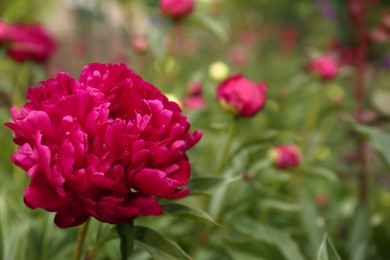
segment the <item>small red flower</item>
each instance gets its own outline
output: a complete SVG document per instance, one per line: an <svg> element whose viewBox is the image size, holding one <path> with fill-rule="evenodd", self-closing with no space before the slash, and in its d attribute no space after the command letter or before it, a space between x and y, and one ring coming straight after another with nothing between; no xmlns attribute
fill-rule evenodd
<svg viewBox="0 0 390 260"><path fill-rule="evenodd" d="M222 107L227 110L237 114L242 117L249 117L253 116L262 109L265 103L266 99L266 94L267 84L263 82L258 84L247 79L241 74L231 76L221 83L219 85L217 91L217 99Z"/></svg>
<svg viewBox="0 0 390 260"><path fill-rule="evenodd" d="M295 167L299 165L302 158L302 154L300 149L296 146L292 144L286 144L288 145L283 145L277 146L275 147L271 150L269 155L271 159L275 164L277 168L282 169L290 168Z"/></svg>
<svg viewBox="0 0 390 260"><path fill-rule="evenodd" d="M338 75L338 69L339 71L338 65L334 58L330 57L332 56L323 55L311 61L307 67L308 71L312 73L320 76L322 80L331 80L336 77L337 73Z"/></svg>
<svg viewBox="0 0 390 260"><path fill-rule="evenodd" d="M43 27L37 24L22 24L8 25L0 21L0 45L5 45L8 55L14 59L15 61L22 62L29 60L32 60L38 62L44 62L50 57L54 50L56 46L54 39L47 33Z"/></svg>
<svg viewBox="0 0 390 260"><path fill-rule="evenodd" d="M160 0L159 7L162 14L169 18L173 20L180 20L188 16L194 9L195 3L194 5L194 0Z"/></svg>
<svg viewBox="0 0 390 260"><path fill-rule="evenodd" d="M205 99L203 98L202 91L202 84L199 82L195 82L191 84L189 91L189 97L183 100L182 101L183 106L188 108L191 109L198 109L202 108L205 104Z"/></svg>
<svg viewBox="0 0 390 260"><path fill-rule="evenodd" d="M32 181L25 191L24 200L27 206L33 209L40 208L56 213L55 222L61 228L79 225L92 216L103 222L114 223L126 222L139 216L160 215L163 211L156 198L175 199L182 198L189 194L189 188L180 188L188 183L191 173L191 168L186 152L201 139L201 131L189 132L190 125L177 104L168 100L157 88L144 80L123 64L118 65L93 63L86 66L81 73L79 82L66 73L58 73L57 77L42 81L39 87L29 88L27 97L30 101L23 106L18 113L17 108L12 109L13 122L5 123L14 133L14 141L19 147L12 157L13 162L28 173Z"/></svg>

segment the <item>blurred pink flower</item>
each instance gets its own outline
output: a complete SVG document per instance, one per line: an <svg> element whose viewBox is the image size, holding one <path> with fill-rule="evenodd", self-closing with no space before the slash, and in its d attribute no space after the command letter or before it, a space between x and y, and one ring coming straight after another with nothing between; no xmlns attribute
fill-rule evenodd
<svg viewBox="0 0 390 260"><path fill-rule="evenodd" d="M180 20L188 16L194 9L195 3L194 5L194 0L160 0L159 6L161 13L167 17L172 19L173 20Z"/></svg>
<svg viewBox="0 0 390 260"><path fill-rule="evenodd" d="M38 62L44 62L50 57L54 50L56 46L54 39L49 35L41 25L35 24L20 24L8 25L0 21L0 44L5 46L8 55L15 60L19 62L23 62L28 60L32 60Z"/></svg>
<svg viewBox="0 0 390 260"><path fill-rule="evenodd" d="M282 169L290 168L295 167L299 165L302 158L302 154L300 148L295 145L291 144L287 144L285 145L280 145L275 147L270 151L270 155L271 159L275 164L277 168Z"/></svg>
<svg viewBox="0 0 390 260"><path fill-rule="evenodd" d="M322 80L332 80L338 73L339 68L337 63L333 57L327 55L323 55L313 60L309 63L307 67L308 71L312 73L320 76Z"/></svg>
<svg viewBox="0 0 390 260"><path fill-rule="evenodd" d="M328 198L325 194L321 193L316 193L318 194L315 194L314 200L317 206L321 207L321 208L325 207L328 203Z"/></svg>
<svg viewBox="0 0 390 260"><path fill-rule="evenodd" d="M265 103L266 99L266 94L267 84L263 82L258 84L251 81L247 79L241 74L238 74L231 76L221 83L219 85L217 91L217 99L222 107L227 110L237 114L242 117L249 117L253 116L262 109Z"/></svg>
<svg viewBox="0 0 390 260"><path fill-rule="evenodd" d="M132 48L134 52L139 53L143 53L147 51L148 47L148 42L145 36L136 36L132 39L131 44Z"/></svg>
<svg viewBox="0 0 390 260"><path fill-rule="evenodd" d="M30 101L23 106L19 113L15 107L11 109L13 121L5 124L14 132L14 141L19 147L12 157L13 162L28 173L31 178L31 183L25 191L24 198L26 205L32 209L39 208L56 213L55 223L62 228L80 225L91 216L103 222L114 223L126 222L138 216L158 215L164 212L155 197L170 199L179 199L189 194L188 188L178 188L187 184L191 173L191 168L186 152L201 139L201 131L189 132L190 125L177 104L169 101L157 88L144 80L124 65L92 63L86 66L81 73L79 82L66 73L58 73L57 77L42 81L39 87L29 88L27 97Z"/></svg>
<svg viewBox="0 0 390 260"><path fill-rule="evenodd" d="M202 84L199 82L195 82L191 84L189 91L189 97L182 100L182 102L183 106L188 108L191 109L198 109L202 108L205 104L205 101L202 94Z"/></svg>
<svg viewBox="0 0 390 260"><path fill-rule="evenodd" d="M242 66L246 64L248 60L248 49L243 46L241 46L237 45L230 48L229 53L229 61L233 64L238 66Z"/></svg>

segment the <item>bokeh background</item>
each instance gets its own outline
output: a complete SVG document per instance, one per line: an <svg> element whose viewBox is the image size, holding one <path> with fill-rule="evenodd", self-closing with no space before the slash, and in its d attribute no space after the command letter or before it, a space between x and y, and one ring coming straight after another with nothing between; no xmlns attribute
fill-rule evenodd
<svg viewBox="0 0 390 260"><path fill-rule="evenodd" d="M0 259L70 259L78 228L61 230L52 223L53 214L38 210L31 211L23 204L23 190L30 183L25 173L13 166L9 159L16 147L12 141L12 132L2 124L10 120L10 106L22 107L28 86L39 86L39 81L55 76L58 71L70 72L76 79L85 65L92 62L124 63L175 101L180 103L193 128L203 130L203 139L189 154L193 166L193 194L181 202L201 210L202 214L191 212L168 212L158 219L150 217L136 219L142 224L151 226L178 244L195 259L315 259L325 233L329 237L342 259L389 259L390 218L390 120L390 1L304 0L197 0L194 12L180 22L173 22L161 14L156 0L0 0L0 20L8 24L41 24L56 41L56 49L45 62L28 61L20 62L7 55L7 45L0 42ZM216 97L216 86L231 74L241 73L255 82L268 82L266 107L254 117L240 121L228 153L229 163L224 165L222 177L212 176L229 136L231 115L219 107ZM86 250L96 250L96 259L119 259L118 243L109 226L95 221L88 237ZM279 144L293 143L302 149L301 165L292 169L279 169L273 165L268 151ZM307 66L311 60L326 53L338 61L338 77L325 82L307 71ZM186 102L195 83L200 86L202 100L192 106ZM134 259L149 259L149 255L136 246ZM201 234L216 222L220 223L204 239Z"/></svg>

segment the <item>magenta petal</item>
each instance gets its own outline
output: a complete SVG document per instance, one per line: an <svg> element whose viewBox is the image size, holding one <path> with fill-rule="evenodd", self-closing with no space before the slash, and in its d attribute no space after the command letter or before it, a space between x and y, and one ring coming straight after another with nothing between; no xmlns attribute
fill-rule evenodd
<svg viewBox="0 0 390 260"><path fill-rule="evenodd" d="M24 200L27 206L31 208L42 208L49 211L55 211L67 204L67 200L63 198L58 195L54 187L48 181L45 177L45 175L40 165L36 165L29 170L29 174L31 177L31 183L26 189L24 193Z"/></svg>
<svg viewBox="0 0 390 260"><path fill-rule="evenodd" d="M69 208L68 210L64 211L59 211L55 216L54 222L58 227L63 228L74 227L80 225L86 221L89 217L87 214L80 214L80 209L75 207L73 208Z"/></svg>

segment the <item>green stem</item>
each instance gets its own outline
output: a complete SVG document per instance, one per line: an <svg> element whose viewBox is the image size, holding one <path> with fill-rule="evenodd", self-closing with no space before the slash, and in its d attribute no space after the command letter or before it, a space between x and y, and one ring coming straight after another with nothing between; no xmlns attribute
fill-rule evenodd
<svg viewBox="0 0 390 260"><path fill-rule="evenodd" d="M304 124L302 142L306 142L309 135L316 126L318 118L319 111L320 111L322 86L316 86L317 88L314 92L310 98L310 105L308 113L308 115Z"/></svg>
<svg viewBox="0 0 390 260"><path fill-rule="evenodd" d="M135 233L134 226L134 222L132 219L131 221L124 223L120 223L116 224L116 229L120 239L120 244L121 260L126 260L133 250L134 244L134 237Z"/></svg>
<svg viewBox="0 0 390 260"><path fill-rule="evenodd" d="M220 159L214 172L214 176L220 176L228 160L230 147L235 134L237 129L239 117L234 117L234 119L228 133L226 142L225 142ZM199 235L197 238L194 246L191 253L191 257L195 260L195 257L201 249L207 242L211 233L215 230L215 226L208 225ZM215 217L215 221L218 222L223 215L224 202L221 202L215 212L216 212ZM215 196L219 196L226 197L226 188L219 191L221 192L214 195ZM209 203L210 205L210 200ZM208 207L211 208L213 207Z"/></svg>
<svg viewBox="0 0 390 260"><path fill-rule="evenodd" d="M78 260L80 259L83 248L84 243L90 220L89 218L85 223L81 225L78 233L76 245L73 256L72 260Z"/></svg>
<svg viewBox="0 0 390 260"><path fill-rule="evenodd" d="M214 176L220 176L223 170L229 155L229 152L232 141L236 132L239 118L237 117L235 117L230 127L226 142L225 142L220 159L214 172Z"/></svg>

